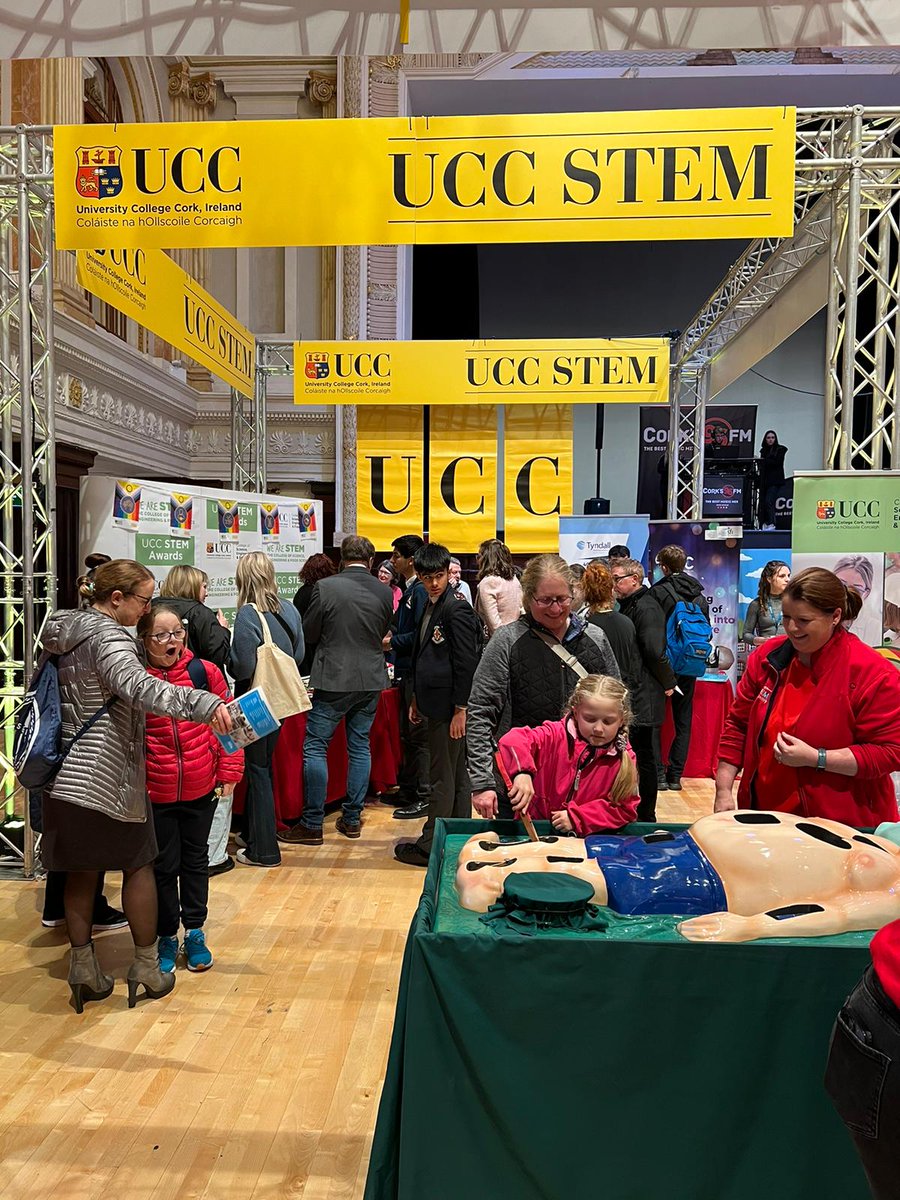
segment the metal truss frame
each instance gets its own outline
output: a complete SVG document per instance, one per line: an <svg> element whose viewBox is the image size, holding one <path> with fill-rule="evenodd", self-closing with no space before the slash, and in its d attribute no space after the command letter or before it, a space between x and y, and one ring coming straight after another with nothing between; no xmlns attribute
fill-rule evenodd
<svg viewBox="0 0 900 1200"><path fill-rule="evenodd" d="M830 265L825 383L826 426L824 467L900 467L900 414L897 410L896 346L900 335L900 293L898 289L898 256L900 220L900 108L871 110L856 106L837 110L798 110L794 234L790 239L761 238L751 243L717 290L683 332L673 351L672 432L679 430L681 453L670 456L668 515L670 519L698 519L702 511L703 437L708 380L699 386L697 376L708 376L710 363L815 258L827 251ZM686 431L691 431L691 450L686 450ZM874 303L859 304L871 292Z"/></svg>
<svg viewBox="0 0 900 1200"><path fill-rule="evenodd" d="M27 877L35 872L35 844L27 795L18 787L11 765L12 721L35 663L44 623L56 604L55 522L56 514L54 413L52 131L49 127L20 126L0 128L0 728L0 761L5 809L21 819L22 848L0 828L0 860L23 868Z"/></svg>
<svg viewBox="0 0 900 1200"><path fill-rule="evenodd" d="M268 379L274 376L293 376L293 342L257 338L256 344L256 358L254 396L251 400L232 388L231 397L232 462L232 487L239 491L265 492L267 484L267 403Z"/></svg>

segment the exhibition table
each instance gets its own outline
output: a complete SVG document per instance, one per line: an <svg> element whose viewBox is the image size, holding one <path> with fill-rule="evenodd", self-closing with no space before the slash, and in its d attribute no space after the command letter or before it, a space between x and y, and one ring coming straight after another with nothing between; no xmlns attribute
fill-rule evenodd
<svg viewBox="0 0 900 1200"><path fill-rule="evenodd" d="M301 815L303 807L303 746L307 716L303 714L287 718L283 723L273 761L276 816L280 827L295 822ZM370 791L383 792L396 784L401 758L399 712L400 698L399 689L392 688L382 691L370 734L371 763ZM335 803L346 794L348 759L345 727L342 720L328 748L328 785L326 803ZM243 781L235 793L235 812L242 812L246 785Z"/></svg>
<svg viewBox="0 0 900 1200"><path fill-rule="evenodd" d="M865 1199L868 1192L851 1143L824 1092L822 1081L832 1021L868 962L868 933L828 938L731 944L694 944L679 938L673 917L615 918L606 933L543 931L530 936L496 931L457 905L453 884L456 859L465 837L494 828L504 837L523 833L513 822L437 821L433 853L404 954L395 1023L367 1178L365 1200L459 1200L466 1196L506 1200L557 1200L564 1196L619 1200L747 1200ZM636 826L627 832L640 833L659 826Z"/></svg>
<svg viewBox="0 0 900 1200"><path fill-rule="evenodd" d="M683 776L687 778L714 778L716 769L719 743L726 719L734 700L734 690L728 680L714 681L699 679L695 685L690 745ZM669 701L662 731L662 748L666 758L674 735L671 706Z"/></svg>

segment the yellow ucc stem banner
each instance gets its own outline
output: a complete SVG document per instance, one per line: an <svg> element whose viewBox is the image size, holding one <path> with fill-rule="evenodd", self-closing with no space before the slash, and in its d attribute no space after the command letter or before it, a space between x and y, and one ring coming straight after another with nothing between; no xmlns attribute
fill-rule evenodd
<svg viewBox="0 0 900 1200"><path fill-rule="evenodd" d="M360 534L370 538L378 548L387 548L400 531L421 531L424 524L424 418L422 407L402 407L380 408L369 407L359 409L357 425L357 529Z"/></svg>
<svg viewBox="0 0 900 1200"><path fill-rule="evenodd" d="M558 516L572 511L573 497L573 428L571 407L564 405L535 405L508 408L505 412L504 455L504 523L505 542L513 553L558 552L559 540Z"/></svg>
<svg viewBox="0 0 900 1200"><path fill-rule="evenodd" d="M67 249L267 246L735 238L790 235L793 225L795 111L789 107L711 110L461 117L56 126L53 133L57 245Z"/></svg>
<svg viewBox="0 0 900 1200"><path fill-rule="evenodd" d="M319 403L467 405L548 402L593 402L664 403L668 402L669 344L665 339L594 339L479 341L302 342L294 345L294 399L297 404Z"/></svg>
<svg viewBox="0 0 900 1200"><path fill-rule="evenodd" d="M497 417L495 408L474 407L462 408L441 405L430 409L429 466L429 536L431 541L446 544L455 553L475 553L482 541L497 536Z"/></svg>
<svg viewBox="0 0 900 1200"><path fill-rule="evenodd" d="M209 369L212 373L245 395L253 397L255 370L255 340L252 334L162 250L84 250L77 253L77 275L82 287L120 311Z"/></svg>

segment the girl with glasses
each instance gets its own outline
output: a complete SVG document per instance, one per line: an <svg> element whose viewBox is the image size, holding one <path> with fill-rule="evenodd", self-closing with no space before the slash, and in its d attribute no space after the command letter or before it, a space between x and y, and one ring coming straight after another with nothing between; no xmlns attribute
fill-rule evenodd
<svg viewBox="0 0 900 1200"><path fill-rule="evenodd" d="M217 788L229 799L244 770L243 751L228 755L208 726L150 714L146 725L147 789L151 804L158 847L154 868L159 899L158 938L160 968L165 972L174 971L179 952L178 933L181 924L185 935L181 947L189 971L206 971L214 962L205 941L204 926L208 911L209 866L208 841L217 805ZM186 646L186 633L179 611L163 602L142 617L137 629L147 654L149 675L182 688L202 687L227 703L231 698L224 676L217 666L196 656Z"/></svg>
<svg viewBox="0 0 900 1200"><path fill-rule="evenodd" d="M224 732L231 726L229 713L215 693L178 686L148 674L142 663L137 642L128 627L135 627L154 596L155 580L150 570L134 561L119 559L100 566L80 590L90 606L82 610L59 610L49 618L42 640L43 649L58 656L63 740L69 742L81 733L43 797L42 855L48 870L68 872L65 890L65 915L71 950L69 981L76 1010L81 1013L85 1001L106 999L113 990L113 979L99 968L91 939L93 905L99 872L123 870L122 904L135 942L135 959L128 972L129 1005L133 1005L141 988L150 999L161 998L174 988L174 975L160 970L157 948L157 896L153 864L158 850L146 792L144 743L145 713L210 725Z"/></svg>

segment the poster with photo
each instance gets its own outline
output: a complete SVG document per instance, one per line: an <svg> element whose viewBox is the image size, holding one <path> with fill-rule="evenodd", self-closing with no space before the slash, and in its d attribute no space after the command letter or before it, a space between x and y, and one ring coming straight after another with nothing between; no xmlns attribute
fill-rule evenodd
<svg viewBox="0 0 900 1200"><path fill-rule="evenodd" d="M832 571L849 587L855 588L862 596L863 604L860 614L848 627L865 643L874 647L881 646L884 637L885 555L881 553L795 553L792 558L792 572L796 574L809 567L822 567ZM890 586L892 595L896 586L892 581ZM894 640L896 635L892 634L890 641Z"/></svg>
<svg viewBox="0 0 900 1200"><path fill-rule="evenodd" d="M672 544L680 546L687 555L686 571L701 583L709 606L713 637L713 665L709 666L703 678L709 681L728 681L735 685L737 674L739 557L741 543L739 539L711 540L705 538L712 522L687 521L683 522L651 522L649 528L649 555L652 563L663 546Z"/></svg>
<svg viewBox="0 0 900 1200"><path fill-rule="evenodd" d="M112 518L115 524L125 529L134 531L139 527L141 508L141 487L138 483L128 480L116 480L113 498Z"/></svg>
<svg viewBox="0 0 900 1200"><path fill-rule="evenodd" d="M738 627L738 664L737 675L739 679L743 671L748 657L755 647L744 642L744 625L750 603L758 598L760 580L764 569L768 563L775 561L785 562L791 567L791 550L775 547L752 546L745 540L741 546L739 558Z"/></svg>

